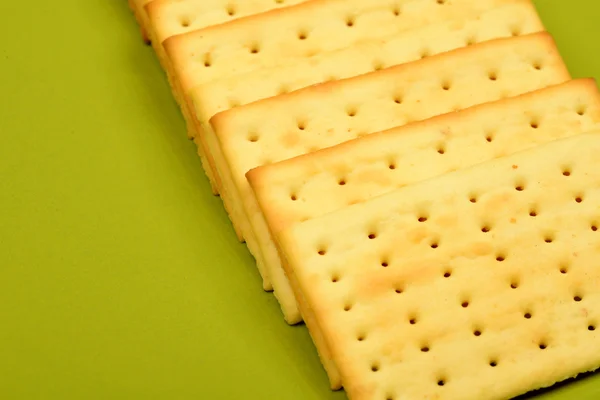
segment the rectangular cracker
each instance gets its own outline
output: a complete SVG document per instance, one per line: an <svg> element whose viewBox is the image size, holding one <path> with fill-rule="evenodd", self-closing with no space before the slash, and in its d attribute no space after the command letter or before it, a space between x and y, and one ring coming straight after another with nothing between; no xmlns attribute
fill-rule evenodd
<svg viewBox="0 0 600 400"><path fill-rule="evenodd" d="M408 29L454 17L469 15L490 7L519 0L456 0L440 2L429 0L313 0L299 4L243 18L227 23L171 37L165 40L163 44L175 75L172 83L181 95L183 103L182 110L191 134L201 127L195 124L192 117L193 104L187 95L194 86L216 79L265 67L281 65L324 52L346 47L366 38L381 37L402 29ZM220 191L220 183L214 167L214 163L200 134L201 145L208 163L212 168L213 185Z"/></svg>
<svg viewBox="0 0 600 400"><path fill-rule="evenodd" d="M391 193L296 225L280 234L281 247L317 319L342 375L343 384L351 400L440 398L451 400L507 399L600 367L600 240L600 156L600 131L560 140L396 190Z"/></svg>
<svg viewBox="0 0 600 400"><path fill-rule="evenodd" d="M140 2L139 7L145 2L141 12L143 21L147 21L147 29L150 40L161 64L167 75L174 97L180 106L184 105L183 96L174 82L174 73L163 46L163 41L172 36L178 35L231 21L238 18L290 5L301 3L306 0L290 0L284 1L260 0L156 0L149 2L145 0L135 0ZM219 194L213 171L207 159L203 148L199 146L198 151L203 166L211 183L214 194ZM188 130L191 129L188 123Z"/></svg>
<svg viewBox="0 0 600 400"><path fill-rule="evenodd" d="M245 105L258 100L276 96L327 81L349 78L396 65L418 60L424 57L438 54L466 46L498 38L522 35L544 31L544 27L534 6L528 1L519 1L489 9L470 17L461 17L409 30L403 30L385 37L361 41L352 46L320 54L285 65L260 69L212 81L191 89L190 96L196 104L195 113L204 128L212 116L235 106Z"/></svg>
<svg viewBox="0 0 600 400"><path fill-rule="evenodd" d="M448 114L370 135L328 148L250 170L246 175L259 204L272 236L292 225L380 195L406 185L512 153L553 140L593 130L600 130L600 95L594 79L578 79L515 97L475 106L465 110ZM341 180L346 183L342 186L338 185Z"/></svg>
<svg viewBox="0 0 600 400"><path fill-rule="evenodd" d="M206 146L206 153L210 154L216 166L214 173L220 183L218 166L223 164L216 139L208 122L213 115L236 106L242 105L326 81L356 76L382 68L417 60L426 55L430 56L465 46L497 38L540 32L545 30L530 0L516 2L488 10L470 18L462 17L388 36L384 38L363 41L353 46L303 59L289 65L260 69L251 72L213 81L196 87L189 93L194 106L194 116ZM220 185L221 196L227 196L226 189ZM239 236L243 236L241 228L234 223ZM227 207L229 212L234 212Z"/></svg>
<svg viewBox="0 0 600 400"><path fill-rule="evenodd" d="M489 103L382 132L376 133L329 148L251 170L246 174L266 220L271 238L276 238L281 231L296 224L392 191L397 188L509 154L546 142L600 128L600 94L593 79L580 79L543 89L516 97ZM331 364L331 357L310 309L303 303L301 293L287 265L278 260L289 279L300 309L327 370L332 372L334 386L339 386L335 369ZM342 186L338 185L341 178L347 183Z"/></svg>
<svg viewBox="0 0 600 400"><path fill-rule="evenodd" d="M277 252L255 198L245 176L250 169L328 147L368 134L477 104L517 95L569 80L569 75L550 35L544 32L515 38L494 40L358 77L319 85L233 109L216 115L210 120L226 162L219 166L224 184L231 197L223 196L223 201L230 201L229 209L234 210L233 217L240 217L236 223L241 224L243 232L252 231L263 256L275 291L288 322L298 322L300 317L291 289L283 272L277 265Z"/></svg>

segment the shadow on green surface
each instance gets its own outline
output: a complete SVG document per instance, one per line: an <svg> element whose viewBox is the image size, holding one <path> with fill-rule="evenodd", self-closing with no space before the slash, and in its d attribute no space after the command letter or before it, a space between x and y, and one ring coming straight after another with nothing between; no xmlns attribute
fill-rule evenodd
<svg viewBox="0 0 600 400"><path fill-rule="evenodd" d="M512 400L538 400L569 399L582 399L581 394L575 391L580 388L585 388L586 392L586 399L595 399L600 398L600 385L598 385L598 378L600 377L600 373L596 372L596 373L591 372L580 375L576 378L572 378L556 384L551 387L534 391L517 397Z"/></svg>

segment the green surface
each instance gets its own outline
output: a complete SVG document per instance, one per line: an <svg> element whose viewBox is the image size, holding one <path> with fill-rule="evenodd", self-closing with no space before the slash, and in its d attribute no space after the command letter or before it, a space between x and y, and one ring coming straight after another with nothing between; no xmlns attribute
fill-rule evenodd
<svg viewBox="0 0 600 400"><path fill-rule="evenodd" d="M332 393L305 328L285 325L273 296L261 291L261 282L245 246L237 242L218 198L212 196L192 143L186 139L184 124L151 48L141 45L137 27L124 0L5 1L0 2L0 90L0 370L0 399L20 399L345 399L343 392ZM555 36L574 77L600 77L600 4L595 0L539 0L538 6L548 28ZM535 398L544 400L600 398L600 376L592 376Z"/></svg>

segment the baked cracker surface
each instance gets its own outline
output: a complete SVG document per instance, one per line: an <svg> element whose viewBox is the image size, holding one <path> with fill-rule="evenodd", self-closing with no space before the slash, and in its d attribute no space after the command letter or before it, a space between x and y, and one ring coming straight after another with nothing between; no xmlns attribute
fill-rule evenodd
<svg viewBox="0 0 600 400"><path fill-rule="evenodd" d="M342 376L342 381L350 399L507 399L600 367L600 241L600 131L557 140L528 150L418 183L291 227L279 236L282 248L309 306L314 312Z"/></svg>

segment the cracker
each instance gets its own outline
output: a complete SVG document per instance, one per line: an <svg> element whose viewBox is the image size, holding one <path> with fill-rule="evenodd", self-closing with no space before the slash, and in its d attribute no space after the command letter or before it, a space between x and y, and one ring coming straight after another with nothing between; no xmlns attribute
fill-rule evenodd
<svg viewBox="0 0 600 400"><path fill-rule="evenodd" d="M221 198L227 202L243 232L253 231L263 255L278 299L283 304L292 304L293 294L282 270L278 266L278 257L267 227L245 175L252 168L290 158L356 138L363 135L481 103L524 93L568 80L569 75L551 37L546 32L513 38L494 40L399 66L349 79L315 86L227 111L212 118L211 123L220 143L225 163L219 166L228 195ZM300 316L297 309L283 310L288 321L300 320Z"/></svg>
<svg viewBox="0 0 600 400"><path fill-rule="evenodd" d="M242 105L319 83L331 79L341 79L360 75L378 69L417 60L426 55L430 56L465 46L497 38L543 31L543 26L535 9L529 1L520 1L485 11L472 18L458 18L392 35L381 39L365 40L351 47L321 54L288 65L261 69L200 85L190 91L190 97L195 105L195 115L206 146L206 151L213 159L221 157L216 140L208 122L213 115L231 108L232 105ZM226 189L220 185L221 196L227 196ZM234 223L239 237L243 235L239 227ZM219 168L215 168L215 175L219 176ZM223 162L214 160L215 165L219 165Z"/></svg>
<svg viewBox="0 0 600 400"><path fill-rule="evenodd" d="M600 129L600 95L593 79L583 79L569 82L516 97L476 106L466 110L441 116L371 135L329 148L251 170L247 176L256 196L272 237L292 225L383 194L403 186L518 151L545 142L595 129ZM337 376L311 312L302 301L302 297L290 271L285 270L303 316L319 349L324 364L332 374L335 387ZM338 185L342 178L347 185Z"/></svg>
<svg viewBox="0 0 600 400"><path fill-rule="evenodd" d="M459 18L417 28L376 39L360 41L353 46L321 54L286 65L261 69L221 79L217 79L192 89L190 95L196 104L195 114L203 125L207 125L208 120L216 114L236 106L248 104L258 100L276 96L327 81L349 78L396 65L418 60L422 58L493 39L530 34L543 31L544 27L534 6L527 0L493 8L485 11L471 18Z"/></svg>
<svg viewBox="0 0 600 400"><path fill-rule="evenodd" d="M374 0L367 2L363 0L313 0L285 8L238 19L232 22L168 38L164 43L167 53L173 64L185 93L198 84L226 76L265 67L293 63L295 58L303 58L346 47L366 38L378 38L395 33L402 29L409 29L455 17L465 17L507 2L506 0L486 0L475 2L468 0L456 0L442 4L429 0Z"/></svg>
<svg viewBox="0 0 600 400"><path fill-rule="evenodd" d="M147 3L141 12L142 16L147 22L149 36L161 64L166 73L176 101L180 106L184 106L183 94L179 90L174 81L174 73L163 46L163 41L170 37L178 35L231 21L235 19L281 7L300 3L306 0L288 0L284 1L261 0L155 0L148 3L146 0L140 0ZM214 194L218 194L218 184L215 180L214 173L204 152L204 148L200 145L199 152L203 166L211 183ZM187 119L189 132L193 131L194 125Z"/></svg>
<svg viewBox="0 0 600 400"><path fill-rule="evenodd" d="M350 399L508 399L600 367L600 233L600 214L597 206L600 198L600 131L562 139L502 158L405 187L388 194L297 225L280 234L281 247L320 326L340 370L344 386Z"/></svg>
<svg viewBox="0 0 600 400"><path fill-rule="evenodd" d="M194 123L192 116L193 104L186 96L194 86L216 79L265 67L281 65L324 52L346 47L366 38L381 37L404 29L408 29L454 17L471 15L493 6L521 0L457 0L441 2L429 0L313 0L288 7L238 19L227 24L223 24L168 38L163 44L175 74L172 84L182 98L183 103L182 110L188 124L189 133L194 136L198 125ZM203 151L210 167L214 185L220 191L220 183L212 156L204 142ZM204 135L199 135L202 144Z"/></svg>
<svg viewBox="0 0 600 400"><path fill-rule="evenodd" d="M480 105L458 112L443 115L419 122L373 134L325 149L254 169L246 174L255 194L270 231L274 235L289 226L380 195L406 185L525 149L546 142L600 128L600 95L594 79L578 79L516 97ZM343 180L345 185L338 184Z"/></svg>

